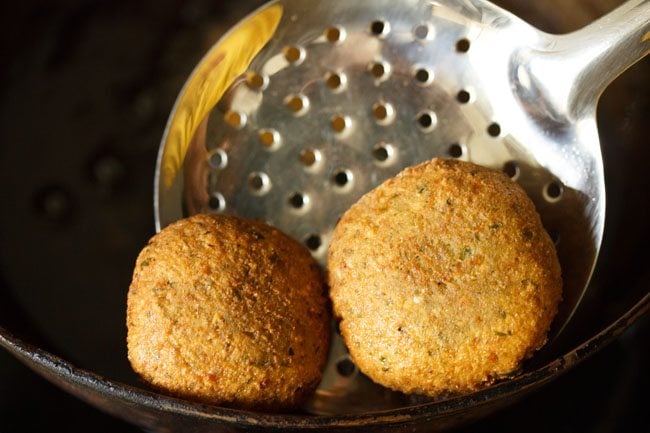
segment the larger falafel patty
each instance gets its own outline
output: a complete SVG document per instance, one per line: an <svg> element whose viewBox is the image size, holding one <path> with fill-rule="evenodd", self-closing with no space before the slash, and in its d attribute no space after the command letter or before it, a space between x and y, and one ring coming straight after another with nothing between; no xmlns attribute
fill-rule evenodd
<svg viewBox="0 0 650 433"><path fill-rule="evenodd" d="M346 212L335 229L328 256L328 276L335 313L340 319L340 329L354 361L363 372L376 382L399 391L434 396L444 393L473 391L518 368L521 362L542 346L561 297L562 282L559 262L552 242L544 228L532 202L521 187L500 172L461 161L435 159L405 170L365 195Z"/></svg>

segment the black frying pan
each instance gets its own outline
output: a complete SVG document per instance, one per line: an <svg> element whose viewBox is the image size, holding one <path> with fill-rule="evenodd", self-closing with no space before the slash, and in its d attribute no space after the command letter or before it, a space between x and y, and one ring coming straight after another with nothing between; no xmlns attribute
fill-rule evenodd
<svg viewBox="0 0 650 433"><path fill-rule="evenodd" d="M195 0L186 2L158 1L54 4L33 2L10 5L0 19L2 67L0 71L0 161L2 209L0 213L0 344L18 359L60 387L111 414L151 430L213 431L218 429L359 427L365 430L424 430L454 427L507 406L500 419L528 421L519 413L527 404L510 406L534 390L539 411L568 414L549 402L566 402L567 389L559 387L544 400L536 397L550 389L545 385L582 362L608 344L639 344L637 327L619 338L649 308L650 273L647 268L649 185L647 178L650 62L646 59L624 74L604 94L598 111L607 180L608 212L604 245L590 294L565 336L530 361L523 376L471 396L437 404L413 406L397 411L339 418L255 414L193 404L151 393L135 378L126 361L124 316L126 293L135 256L153 230L152 201L153 169L159 139L174 98L196 61L220 33L261 2L220 3ZM4 352L0 361L0 432L21 403L17 395L34 403L29 413L49 414L41 405L54 405L58 400L38 400L44 385L17 368ZM585 0L590 7L555 11L556 21L536 22L538 2L515 6L512 2L499 2L530 22L550 31L565 31L591 20L598 9ZM47 420L23 414L22 424L48 428ZM619 370L603 370L603 376L615 376L634 366L622 365ZM577 397L589 398L599 390L596 382ZM14 380L14 371L21 371L27 392ZM68 405L70 419L77 416L77 406ZM102 426L114 425L102 418ZM648 375L639 374L641 384Z"/></svg>

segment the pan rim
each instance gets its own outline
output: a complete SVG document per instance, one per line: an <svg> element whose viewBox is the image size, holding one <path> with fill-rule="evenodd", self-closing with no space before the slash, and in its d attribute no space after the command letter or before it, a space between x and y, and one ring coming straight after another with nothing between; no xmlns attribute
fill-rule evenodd
<svg viewBox="0 0 650 433"><path fill-rule="evenodd" d="M0 326L0 344L20 361L51 382L101 410L111 412L97 401L105 399L116 400L123 405L155 411L162 411L207 422L234 424L245 427L286 428L300 429L361 427L381 425L398 425L427 420L431 421L458 413L470 408L474 408L504 400L531 390L549 382L590 357L613 340L650 310L650 292L646 294L616 320L596 334L571 350L540 367L476 392L439 401L422 403L395 409L360 414L330 415L277 414L241 410L196 403L176 398L107 378L72 363L54 354L29 343Z"/></svg>

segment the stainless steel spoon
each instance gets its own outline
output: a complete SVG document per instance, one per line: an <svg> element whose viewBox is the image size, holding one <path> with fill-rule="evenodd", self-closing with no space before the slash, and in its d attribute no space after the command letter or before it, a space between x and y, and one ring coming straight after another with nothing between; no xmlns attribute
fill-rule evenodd
<svg viewBox="0 0 650 433"><path fill-rule="evenodd" d="M598 99L608 83L650 51L650 0L632 0L585 28L567 35L551 35L537 30L501 8L481 0L388 0L362 1L334 0L279 0L266 5L239 23L208 52L184 87L172 113L161 145L156 174L155 212L158 229L183 216L205 211L232 213L265 220L304 242L323 266L331 233L340 215L363 194L409 165L438 156L457 158L503 170L528 191L556 243L564 277L564 298L551 335L557 335L570 319L586 289L596 261L604 230L605 184L595 113ZM406 397L375 387L351 366L340 338L333 345L324 381L307 409L316 413L349 413L404 405Z"/></svg>

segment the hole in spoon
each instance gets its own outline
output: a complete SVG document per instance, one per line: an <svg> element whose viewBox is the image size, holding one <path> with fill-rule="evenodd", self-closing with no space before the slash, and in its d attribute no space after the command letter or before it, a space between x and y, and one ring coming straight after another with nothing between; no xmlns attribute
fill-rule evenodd
<svg viewBox="0 0 650 433"><path fill-rule="evenodd" d="M221 193L217 192L211 194L208 203L209 208L214 211L220 212L224 210L226 206L226 201L224 197Z"/></svg>
<svg viewBox="0 0 650 433"><path fill-rule="evenodd" d="M353 179L353 175L351 171L347 169L340 169L335 171L331 179L333 184L336 189L340 191L344 191L349 190L352 184Z"/></svg>
<svg viewBox="0 0 650 433"><path fill-rule="evenodd" d="M460 158L463 154L463 149L461 145L457 143L454 143L449 146L448 152L449 156L453 157L454 158Z"/></svg>
<svg viewBox="0 0 650 433"><path fill-rule="evenodd" d="M372 153L375 160L378 164L382 165L386 165L392 162L394 158L395 151L394 146L388 143L381 142L374 145Z"/></svg>
<svg viewBox="0 0 650 433"><path fill-rule="evenodd" d="M435 127L437 122L437 117L435 113L429 110L424 110L417 115L417 122L420 128L424 132L428 132L432 131Z"/></svg>
<svg viewBox="0 0 650 433"><path fill-rule="evenodd" d="M264 90L268 86L269 80L268 76L255 72L250 71L246 75L246 83L249 88L253 90Z"/></svg>
<svg viewBox="0 0 650 433"><path fill-rule="evenodd" d="M337 362L336 365L337 372L340 376L347 377L351 376L355 372L356 368L355 364L353 363L349 357L344 357Z"/></svg>
<svg viewBox="0 0 650 433"><path fill-rule="evenodd" d="M520 173L520 169L518 165L515 161L509 161L504 164L502 169L504 173L508 176L513 180L515 180L519 177Z"/></svg>
<svg viewBox="0 0 650 433"><path fill-rule="evenodd" d="M316 234L310 234L305 240L304 242L308 249L312 251L313 252L317 251L322 245L322 239L320 235Z"/></svg>
<svg viewBox="0 0 650 433"><path fill-rule="evenodd" d="M309 202L309 198L307 195L300 192L296 192L289 196L288 202L291 207L296 210L305 210Z"/></svg>
<svg viewBox="0 0 650 433"><path fill-rule="evenodd" d="M345 32L341 27L333 26L334 27L330 27L325 30L325 36L329 43L337 43L343 41L345 38Z"/></svg>
<svg viewBox="0 0 650 433"><path fill-rule="evenodd" d="M241 112L229 110L224 116L224 121L230 126L235 129L239 129L243 128L246 124L247 118L246 114Z"/></svg>
<svg viewBox="0 0 650 433"><path fill-rule="evenodd" d="M457 94L456 98L458 102L462 103L464 104L469 102L471 98L471 97L470 93L466 90L460 90Z"/></svg>
<svg viewBox="0 0 650 433"><path fill-rule="evenodd" d="M342 135L351 125L351 121L349 117L344 115L336 114L331 118L330 124L335 133Z"/></svg>
<svg viewBox="0 0 650 433"><path fill-rule="evenodd" d="M495 122L493 122L488 126L487 131L490 136L494 137L498 137L501 133L501 128L499 124Z"/></svg>
<svg viewBox="0 0 650 433"><path fill-rule="evenodd" d="M470 50L470 41L466 38L461 38L456 42L456 46L455 47L457 52L464 53Z"/></svg>
<svg viewBox="0 0 650 433"><path fill-rule="evenodd" d="M228 158L226 153L221 149L216 149L209 155L208 159L208 163L211 168L216 169L222 169L227 166Z"/></svg>
<svg viewBox="0 0 650 433"><path fill-rule="evenodd" d="M560 200L563 194L563 187L560 183L556 181L552 181L547 184L544 189L544 197L547 201L552 203Z"/></svg>
<svg viewBox="0 0 650 433"><path fill-rule="evenodd" d="M305 169L309 169L314 170L320 162L322 158L321 152L315 149L305 149L300 152L299 158L300 162L304 167Z"/></svg>
<svg viewBox="0 0 650 433"><path fill-rule="evenodd" d="M304 59L306 55L305 51L302 47L296 46L288 46L283 49L283 54L286 60L290 63L296 65L300 64Z"/></svg>
<svg viewBox="0 0 650 433"><path fill-rule="evenodd" d="M281 137L278 131L274 129L263 128L258 133L258 138L261 144L265 149L270 150L274 150L281 145Z"/></svg>
<svg viewBox="0 0 650 433"><path fill-rule="evenodd" d="M433 38L433 29L430 23L422 23L418 25L413 29L413 35L416 40L420 41L424 41L429 40Z"/></svg>
<svg viewBox="0 0 650 433"><path fill-rule="evenodd" d="M370 23L370 33L378 37L385 37L390 31L390 24L386 21L380 20L376 20Z"/></svg>
<svg viewBox="0 0 650 433"><path fill-rule="evenodd" d="M368 70L374 78L376 83L379 83L387 80L390 74L390 64L385 61L381 60L382 61L377 61L372 63L368 66Z"/></svg>
<svg viewBox="0 0 650 433"><path fill-rule="evenodd" d="M395 115L395 111L392 104L385 102L378 102L373 105L372 110L373 115L377 124L383 125L387 125L391 123L394 119Z"/></svg>
<svg viewBox="0 0 650 433"><path fill-rule="evenodd" d="M269 177L266 173L260 172L254 172L249 175L248 180L248 186L252 194L260 196L265 194L271 189L271 182Z"/></svg>
<svg viewBox="0 0 650 433"><path fill-rule="evenodd" d="M309 107L309 99L305 95L299 94L297 95L290 95L285 98L285 104L290 111L292 111L295 116L299 116L303 115L308 111Z"/></svg>
<svg viewBox="0 0 650 433"><path fill-rule="evenodd" d="M433 81L434 75L433 71L431 69L424 67L418 67L413 71L413 76L415 80L418 85L423 86L429 85Z"/></svg>
<svg viewBox="0 0 650 433"><path fill-rule="evenodd" d="M330 88L333 92L337 93L345 89L347 81L346 75L340 72L336 72L330 71L325 76L325 82L328 88Z"/></svg>

